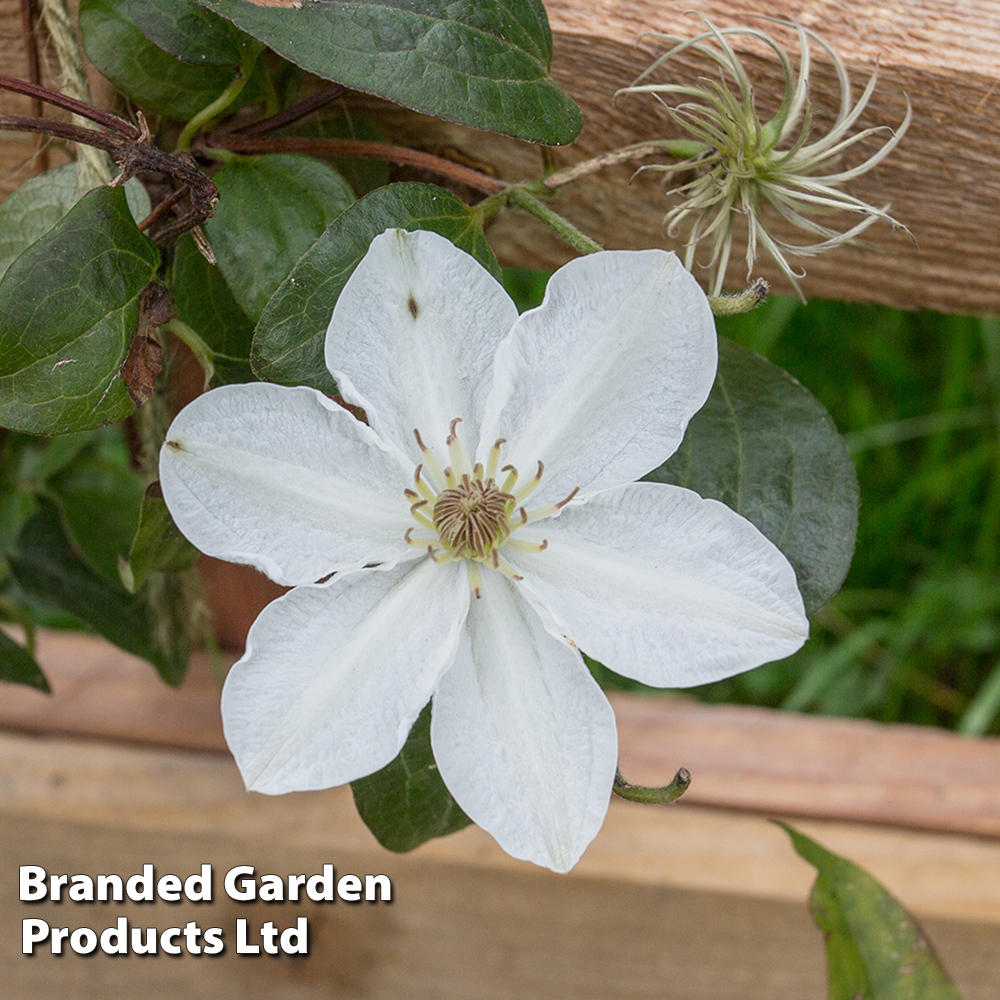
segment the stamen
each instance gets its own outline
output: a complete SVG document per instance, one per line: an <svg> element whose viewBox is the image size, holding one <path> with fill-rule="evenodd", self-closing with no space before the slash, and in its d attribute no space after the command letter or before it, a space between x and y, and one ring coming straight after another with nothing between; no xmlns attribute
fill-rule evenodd
<svg viewBox="0 0 1000 1000"><path fill-rule="evenodd" d="M433 503L436 498L436 494L424 480L421 475L423 464L417 466L414 474L415 484L419 492L428 502Z"/></svg>
<svg viewBox="0 0 1000 1000"><path fill-rule="evenodd" d="M420 494L408 488L404 490L404 496L411 500L417 500L420 498ZM428 502L425 497L424 502Z"/></svg>
<svg viewBox="0 0 1000 1000"><path fill-rule="evenodd" d="M443 473L447 489L453 489L457 484L457 479L452 467L449 466L445 468Z"/></svg>
<svg viewBox="0 0 1000 1000"><path fill-rule="evenodd" d="M421 501L410 506L410 511L411 515L420 525L433 531L437 531L436 530L433 520L421 509L427 505L427 501Z"/></svg>
<svg viewBox="0 0 1000 1000"><path fill-rule="evenodd" d="M406 544L410 547L423 550L427 548L428 543L433 542L436 538L420 537L413 537L413 533L415 529L411 527L405 532L404 537Z"/></svg>
<svg viewBox="0 0 1000 1000"><path fill-rule="evenodd" d="M453 468L461 475L472 472L472 466L470 457L464 444L454 431L461 418L455 418L451 423L451 432L446 441Z"/></svg>
<svg viewBox="0 0 1000 1000"><path fill-rule="evenodd" d="M523 576L519 575L513 567L500 557L495 549L492 554L492 559L493 567L501 572L504 576L513 581L518 581L523 580Z"/></svg>
<svg viewBox="0 0 1000 1000"><path fill-rule="evenodd" d="M471 560L468 563L468 572L470 587L472 591L478 600L481 596L481 588L482 584L480 571L478 562Z"/></svg>
<svg viewBox="0 0 1000 1000"><path fill-rule="evenodd" d="M527 512L522 506L521 511L521 523L512 526L512 531L534 522L553 516L573 499L579 491L579 487L575 487L571 493L565 498L557 503L546 505Z"/></svg>
<svg viewBox="0 0 1000 1000"><path fill-rule="evenodd" d="M495 479L499 462L502 444L506 443L506 439L500 439L496 440L491 449L488 458L485 476L488 479Z"/></svg>
<svg viewBox="0 0 1000 1000"><path fill-rule="evenodd" d="M548 545L547 539L539 543L526 541L526 540L512 538L507 542L507 546L521 552L532 553L538 553L544 551Z"/></svg>
<svg viewBox="0 0 1000 1000"><path fill-rule="evenodd" d="M438 491L444 489L445 479L438 461L432 450L425 445L418 429L414 429L414 435L421 451L430 477Z"/></svg>
<svg viewBox="0 0 1000 1000"><path fill-rule="evenodd" d="M501 487L501 491L505 493L510 493L518 478L518 470L512 465L507 465L501 468L500 472L508 472L508 475Z"/></svg>
<svg viewBox="0 0 1000 1000"><path fill-rule="evenodd" d="M568 496L561 501L555 504L556 508L560 509L569 503L576 495L579 491L579 486L576 486Z"/></svg>
<svg viewBox="0 0 1000 1000"><path fill-rule="evenodd" d="M483 481L484 477L484 469L482 463L476 463L473 467L473 478L478 481Z"/></svg>
<svg viewBox="0 0 1000 1000"><path fill-rule="evenodd" d="M449 563L454 560L455 556L451 553L443 550L435 550L433 545L428 545L427 550L428 554L432 560L437 564L443 565Z"/></svg>
<svg viewBox="0 0 1000 1000"><path fill-rule="evenodd" d="M534 477L530 480L514 494L515 502L519 504L531 494L538 486L542 477L544 469L544 463L539 460L537 472Z"/></svg>

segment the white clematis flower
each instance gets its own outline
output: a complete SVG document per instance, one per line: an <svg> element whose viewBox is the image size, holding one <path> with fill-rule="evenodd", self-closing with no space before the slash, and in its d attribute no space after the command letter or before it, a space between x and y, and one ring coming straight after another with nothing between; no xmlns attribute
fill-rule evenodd
<svg viewBox="0 0 1000 1000"><path fill-rule="evenodd" d="M718 355L714 323L704 294L674 255L657 250L600 253L573 261L552 277L542 306L521 316L498 283L476 261L436 234L395 230L376 238L339 297L326 338L326 359L345 399L366 409L369 427L316 390L262 384L226 386L202 395L178 415L169 431L159 464L164 497L179 527L203 552L256 567L293 589L263 610L223 691L224 732L249 789L271 794L335 786L372 773L395 758L422 708L433 698L431 740L441 777L461 808L509 853L561 872L571 868L601 827L615 775L617 744L613 711L582 660L580 648L627 676L661 687L710 682L793 653L809 629L791 564L756 528L725 506L678 487L633 482L672 454L713 384Z"/></svg>

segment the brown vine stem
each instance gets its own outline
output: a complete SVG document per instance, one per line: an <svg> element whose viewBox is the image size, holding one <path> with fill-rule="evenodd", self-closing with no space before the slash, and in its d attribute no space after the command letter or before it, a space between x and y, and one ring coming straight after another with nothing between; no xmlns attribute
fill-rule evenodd
<svg viewBox="0 0 1000 1000"><path fill-rule="evenodd" d="M268 118L234 130L232 134L248 136L262 135L294 123L343 95L347 88L339 84L330 84L311 96Z"/></svg>
<svg viewBox="0 0 1000 1000"><path fill-rule="evenodd" d="M109 153L121 170L120 176L110 183L116 187L142 171L158 171L166 174L183 184L191 203L190 211L158 230L153 237L154 243L163 244L192 229L212 215L219 194L214 184L189 158L171 156L148 142L148 133L135 132L141 136L140 141L133 141L120 135L112 135L69 123L49 119L15 115L0 115L0 129L45 134L101 149ZM90 112L99 110L88 106L84 106Z"/></svg>
<svg viewBox="0 0 1000 1000"><path fill-rule="evenodd" d="M509 187L506 182L438 156L423 151L366 140L306 138L258 138L230 133L212 133L199 138L193 148L197 150L222 149L244 154L273 153L292 153L377 159L426 169L487 194L496 194Z"/></svg>
<svg viewBox="0 0 1000 1000"><path fill-rule="evenodd" d="M0 88L23 94L81 116L133 141L140 139L142 133L135 125L109 112L40 85L0 74ZM93 146L97 143L87 143Z"/></svg>

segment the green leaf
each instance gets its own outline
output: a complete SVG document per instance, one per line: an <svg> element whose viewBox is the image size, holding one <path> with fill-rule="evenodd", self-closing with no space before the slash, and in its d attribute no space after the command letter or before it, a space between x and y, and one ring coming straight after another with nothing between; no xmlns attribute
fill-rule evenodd
<svg viewBox="0 0 1000 1000"><path fill-rule="evenodd" d="M484 236L477 214L451 194L436 186L403 182L375 190L342 214L305 254L273 296L258 323L252 344L251 365L261 379L291 385L306 384L325 392L335 392L334 382L325 366L323 348L325 333L340 291L376 236L391 228L431 230L453 241L459 248L471 254L499 280L500 268Z"/></svg>
<svg viewBox="0 0 1000 1000"><path fill-rule="evenodd" d="M150 42L180 60L200 66L239 65L247 47L260 47L258 43L237 29L232 23L205 9L194 0L128 0L128 14Z"/></svg>
<svg viewBox="0 0 1000 1000"><path fill-rule="evenodd" d="M779 823L788 833L798 854L817 869L818 876L810 897L810 905L814 919L826 937L829 981L829 1000L961 1000L958 993L917 923L896 900L869 874L851 862L826 850L814 841L783 823Z"/></svg>
<svg viewBox="0 0 1000 1000"><path fill-rule="evenodd" d="M138 295L155 274L160 252L135 226L121 188L100 188L84 196L55 227L16 259L0 283L0 425L37 434L54 434L87 429L123 419L135 409L119 374L136 326Z"/></svg>
<svg viewBox="0 0 1000 1000"><path fill-rule="evenodd" d="M472 822L461 810L443 783L433 757L430 740L431 706L427 705L416 721L400 754L387 766L374 774L352 782L351 787L359 814L381 845L391 851L407 853L428 840L458 831Z"/></svg>
<svg viewBox="0 0 1000 1000"><path fill-rule="evenodd" d="M280 132L283 137L357 139L385 143L385 137L381 130L370 118L352 112L342 105L336 115L299 123ZM389 162L356 157L331 157L334 167L348 182L357 196L362 197L379 187L390 184L392 168Z"/></svg>
<svg viewBox="0 0 1000 1000"><path fill-rule="evenodd" d="M64 533L58 510L54 504L40 500L38 511L24 527L9 561L15 580L27 594L49 606L54 605L74 616L121 648L152 663L166 682L176 684L182 679L187 664L187 649L178 644L170 644L166 653L153 640L147 604L143 597L130 595L120 586L112 586L91 570L75 551Z"/></svg>
<svg viewBox="0 0 1000 1000"><path fill-rule="evenodd" d="M86 561L89 567L110 584L117 585L119 581L118 561L128 552L138 525L144 490L143 482L137 473L129 467L96 455L86 455L78 459L49 481L49 490L59 506L67 536Z"/></svg>
<svg viewBox="0 0 1000 1000"><path fill-rule="evenodd" d="M0 681L23 684L51 694L50 687L43 673L31 653L0 629Z"/></svg>
<svg viewBox="0 0 1000 1000"><path fill-rule="evenodd" d="M232 67L216 66L192 66L177 59L149 41L129 16L129 0L80 0L79 25L85 50L97 69L138 105L185 122L217 98L235 77ZM245 102L249 97L247 87L241 96Z"/></svg>
<svg viewBox="0 0 1000 1000"><path fill-rule="evenodd" d="M238 304L218 267L209 264L198 250L190 236L186 234L177 242L174 261L172 289L178 318L197 333L213 352L216 384L254 381L249 361L254 324Z"/></svg>
<svg viewBox="0 0 1000 1000"><path fill-rule="evenodd" d="M808 614L824 604L839 588L850 565L856 537L859 498L855 468L829 414L811 394L789 374L763 358L721 337L717 379L706 405L693 417L679 451L645 479L687 487L706 497L719 500L748 519L784 553L794 567Z"/></svg>
<svg viewBox="0 0 1000 1000"><path fill-rule="evenodd" d="M0 204L0 278L4 275L15 258L54 227L83 195L77 189L77 163L68 163L30 178ZM145 188L137 178L131 178L124 186L126 197L133 219L138 223L148 216L151 210L150 200Z"/></svg>
<svg viewBox="0 0 1000 1000"><path fill-rule="evenodd" d="M447 120L547 144L572 143L583 125L579 108L548 75L552 55L551 34L541 0L355 0L308 0L298 9L259 6L245 0L199 0L205 6L227 18L295 64L322 77Z"/></svg>
<svg viewBox="0 0 1000 1000"><path fill-rule="evenodd" d="M243 311L256 321L273 293L305 252L313 245L319 236L355 199L347 182L329 166L313 158L293 154L235 158L213 177L221 195L214 216L204 225L222 274Z"/></svg>
<svg viewBox="0 0 1000 1000"><path fill-rule="evenodd" d="M121 579L130 593L134 593L141 588L154 572L167 572L182 571L192 568L198 557L198 550L185 539L176 526L166 506L159 483L154 481L146 490L143 498L139 523L127 560L121 560L119 567Z"/></svg>

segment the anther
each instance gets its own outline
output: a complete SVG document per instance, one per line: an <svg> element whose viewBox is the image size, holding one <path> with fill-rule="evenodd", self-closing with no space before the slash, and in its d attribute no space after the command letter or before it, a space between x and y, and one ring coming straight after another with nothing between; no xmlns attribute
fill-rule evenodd
<svg viewBox="0 0 1000 1000"><path fill-rule="evenodd" d="M507 441L501 438L496 440L491 449L490 452L485 473L485 478L490 479L495 479L501 451L501 446Z"/></svg>
<svg viewBox="0 0 1000 1000"><path fill-rule="evenodd" d="M478 600L481 596L481 576L478 562L474 561L468 561L468 572L470 587L472 591Z"/></svg>
<svg viewBox="0 0 1000 1000"><path fill-rule="evenodd" d="M429 502L433 503L436 498L436 494L424 480L421 475L423 464L417 466L414 475L414 480L420 495ZM406 491L409 496L411 491Z"/></svg>
<svg viewBox="0 0 1000 1000"><path fill-rule="evenodd" d="M473 468L473 478L478 481L482 481L484 477L484 468L482 463L476 463Z"/></svg>
<svg viewBox="0 0 1000 1000"><path fill-rule="evenodd" d="M536 554L543 551L547 548L548 543L546 539L541 542L531 542L520 539L512 538L505 544L515 550L523 552Z"/></svg>
<svg viewBox="0 0 1000 1000"><path fill-rule="evenodd" d="M519 503L525 499L536 489L539 484L543 474L544 466L543 462L539 459L537 472L533 478L514 494L515 498L515 502Z"/></svg>
<svg viewBox="0 0 1000 1000"><path fill-rule="evenodd" d="M453 488L457 485L457 481L453 469L450 465L443 470L443 474L446 485L449 489Z"/></svg>
<svg viewBox="0 0 1000 1000"><path fill-rule="evenodd" d="M409 499L413 500L417 500L420 496L418 493L408 488L404 490L404 495ZM427 502L425 498L425 502Z"/></svg>
<svg viewBox="0 0 1000 1000"><path fill-rule="evenodd" d="M500 558L495 549L492 554L492 559L493 567L501 572L504 576L513 581L519 581L523 580L523 576L519 575L513 567L508 563Z"/></svg>
<svg viewBox="0 0 1000 1000"><path fill-rule="evenodd" d="M458 474L471 473L472 469L471 459L465 446L455 431L456 424L461 422L461 418L455 418L450 424L451 432L446 442L453 467Z"/></svg>
<svg viewBox="0 0 1000 1000"><path fill-rule="evenodd" d="M437 458L432 450L425 445L418 429L414 429L413 433L423 456L430 477L433 483L439 491L444 488L445 480Z"/></svg>
<svg viewBox="0 0 1000 1000"><path fill-rule="evenodd" d="M512 465L507 465L501 468L500 472L508 472L508 475L501 487L501 491L505 493L510 493L518 478L518 470Z"/></svg>
<svg viewBox="0 0 1000 1000"><path fill-rule="evenodd" d="M556 509L560 509L570 502L576 495L579 491L579 486L576 486L568 496L561 501L555 504Z"/></svg>

